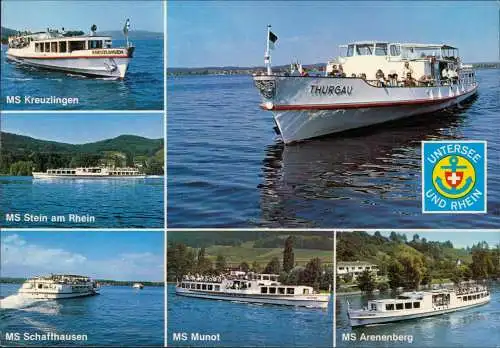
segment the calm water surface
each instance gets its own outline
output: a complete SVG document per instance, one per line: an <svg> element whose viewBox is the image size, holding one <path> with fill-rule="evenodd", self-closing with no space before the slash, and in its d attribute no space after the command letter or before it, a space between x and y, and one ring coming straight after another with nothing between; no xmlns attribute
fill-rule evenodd
<svg viewBox="0 0 500 348"><path fill-rule="evenodd" d="M109 286L101 288L101 295L82 298L58 300L40 300L26 299L16 294L20 284L0 284L1 307L0 312L0 332L22 332L43 334L51 332L59 334L84 334L88 335L88 341L82 344L98 346L105 345L136 346L140 345L157 346L163 346L164 340L164 287L146 287L142 290L135 290L130 287L120 286ZM36 342L30 341L29 344L47 345L47 342ZM23 340L12 344L23 346ZM81 345L83 342L74 342L73 345ZM66 346L71 343L66 342L59 345ZM56 341L50 345L58 345Z"/></svg>
<svg viewBox="0 0 500 348"><path fill-rule="evenodd" d="M359 338L362 333L369 335L390 335L394 333L398 335L413 335L413 343L375 342L370 342L369 346L383 347L402 346L429 347L500 347L500 287L498 283L492 287L491 301L485 305L456 312L422 319L412 320L395 323L376 325L353 329ZM336 338L338 347L360 347L362 344L342 340L342 333L351 332L347 316L347 299L353 308L359 308L366 305L368 297L359 295L353 296L338 296L336 303L336 311L337 327ZM391 295L381 295L370 298L387 298Z"/></svg>
<svg viewBox="0 0 500 348"><path fill-rule="evenodd" d="M240 347L245 346L290 347L294 346L311 347L333 347L333 300L331 301L328 309L315 309L265 305L258 305L235 302L200 299L179 296L175 296L175 286L171 283L168 287L167 317L168 321L168 334L167 341L169 346L195 346L197 342L189 341L173 341L173 333L178 332L194 333L213 334L220 334L221 341L212 344L199 342L198 346L217 346Z"/></svg>
<svg viewBox="0 0 500 348"><path fill-rule="evenodd" d="M494 228L500 226L500 131L498 127L500 104L500 70L479 70L480 93L476 99L457 108L394 123L308 141L287 147L274 135L272 114L258 108L260 101L250 76L209 76L170 78L168 85L168 226L173 227L293 227L382 228ZM488 214L475 215L421 214L421 140L445 140L449 139L488 140Z"/></svg>
<svg viewBox="0 0 500 348"><path fill-rule="evenodd" d="M0 221L2 226L19 227L104 227L121 228L145 227L160 228L164 227L164 183L163 178L95 180L75 179L60 179L34 180L30 177L0 177L0 191L2 198L2 204L0 208ZM5 213L36 214L41 214L49 216L49 222L30 223L26 222L12 222L6 221ZM71 223L67 221L64 223L50 222L50 216L68 215L69 214L88 215L95 216L95 223Z"/></svg>
<svg viewBox="0 0 500 348"><path fill-rule="evenodd" d="M7 45L3 45L1 54L2 88L1 108L5 110L95 110L162 110L164 106L163 96L164 92L163 45L163 40L139 40L132 42L136 47L124 81L101 78L93 78L60 72L44 71L28 67L20 67L6 60ZM6 96L61 97L79 97L79 104L65 106L54 104L6 104ZM126 45L123 40L115 40L113 44L116 47Z"/></svg>

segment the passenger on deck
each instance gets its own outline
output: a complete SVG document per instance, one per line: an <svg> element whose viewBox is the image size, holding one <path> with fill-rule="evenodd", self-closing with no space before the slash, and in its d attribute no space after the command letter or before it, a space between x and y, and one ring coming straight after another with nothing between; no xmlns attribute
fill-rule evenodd
<svg viewBox="0 0 500 348"><path fill-rule="evenodd" d="M385 77L383 71L380 69L378 69L375 76L376 76L377 82L377 87L385 87L386 83Z"/></svg>
<svg viewBox="0 0 500 348"><path fill-rule="evenodd" d="M449 84L450 80L450 74L449 76L450 71L447 65L442 71L441 75L442 77L443 82L448 82Z"/></svg>
<svg viewBox="0 0 500 348"><path fill-rule="evenodd" d="M396 72L395 71L391 71L391 72L389 75L388 73L389 85L393 87L397 87L397 80L398 76Z"/></svg>
<svg viewBox="0 0 500 348"><path fill-rule="evenodd" d="M343 68L341 64L339 64L338 73L338 75L336 76L341 77L346 77L346 75L343 70Z"/></svg>
<svg viewBox="0 0 500 348"><path fill-rule="evenodd" d="M404 65L402 73L402 75L401 75L403 78L408 76L409 73L412 77L413 75L413 69L410 67L409 62L405 62Z"/></svg>

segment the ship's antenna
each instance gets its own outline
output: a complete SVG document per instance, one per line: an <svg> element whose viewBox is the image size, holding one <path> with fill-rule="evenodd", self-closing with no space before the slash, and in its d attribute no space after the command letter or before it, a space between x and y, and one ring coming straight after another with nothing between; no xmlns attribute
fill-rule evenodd
<svg viewBox="0 0 500 348"><path fill-rule="evenodd" d="M267 41L265 57L265 62L267 69L267 75L271 75L272 71L271 68L270 49L270 35L271 25L268 25L267 28Z"/></svg>

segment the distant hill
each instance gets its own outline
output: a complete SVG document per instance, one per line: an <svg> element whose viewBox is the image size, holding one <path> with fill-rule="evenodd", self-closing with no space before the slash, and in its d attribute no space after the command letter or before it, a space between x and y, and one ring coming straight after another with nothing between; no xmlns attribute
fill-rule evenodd
<svg viewBox="0 0 500 348"><path fill-rule="evenodd" d="M1 139L2 151L17 152L35 151L40 152L77 153L77 152L96 153L104 151L129 151L139 155L148 155L153 156L159 150L163 148L163 139L150 139L143 137L132 135L121 135L117 137L96 142L76 145L37 139L31 137L5 132L1 132Z"/></svg>

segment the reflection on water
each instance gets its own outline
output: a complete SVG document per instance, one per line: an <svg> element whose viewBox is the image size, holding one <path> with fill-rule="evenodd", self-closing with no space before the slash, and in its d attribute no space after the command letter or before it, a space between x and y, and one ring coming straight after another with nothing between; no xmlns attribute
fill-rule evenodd
<svg viewBox="0 0 500 348"><path fill-rule="evenodd" d="M391 207L391 215L396 214L400 216L420 214L421 186L420 188L421 140L433 140L464 139L463 130L468 108L474 103L474 99L457 108L374 127L308 141L285 147L280 141L267 148L262 168L264 180L260 186L261 194L262 218L265 225L308 225L313 226L326 224L322 220L327 218L337 226L349 223L349 227L370 224L377 225L376 219L364 223L352 217L353 209L359 207L366 210L372 208L383 209ZM326 215L318 219L316 206L322 205L321 209Z"/></svg>

